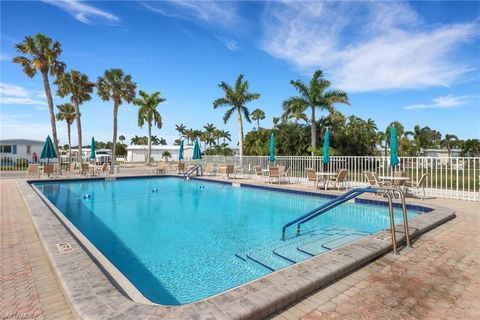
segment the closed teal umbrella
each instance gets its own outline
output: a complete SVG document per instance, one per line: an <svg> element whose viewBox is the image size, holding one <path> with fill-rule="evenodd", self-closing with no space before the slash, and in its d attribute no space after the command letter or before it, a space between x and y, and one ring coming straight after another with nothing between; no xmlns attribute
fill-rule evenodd
<svg viewBox="0 0 480 320"><path fill-rule="evenodd" d="M323 162L324 164L328 164L329 162L329 148L330 136L328 128L327 127L325 134L323 148Z"/></svg>
<svg viewBox="0 0 480 320"><path fill-rule="evenodd" d="M276 161L275 160L275 138L273 133L272 131L271 136L270 142L269 155L270 155L269 160L272 162Z"/></svg>
<svg viewBox="0 0 480 320"><path fill-rule="evenodd" d="M390 137L390 165L393 167L398 165L399 164L399 160L397 154L397 137L396 128L394 127L391 128Z"/></svg>
<svg viewBox="0 0 480 320"><path fill-rule="evenodd" d="M54 147L53 143L50 137L51 136L47 136L46 140L42 149L42 150L40 158L43 159L52 159L57 158L57 154Z"/></svg>
<svg viewBox="0 0 480 320"><path fill-rule="evenodd" d="M94 137L93 136L91 140L91 144L90 148L91 150L90 156L90 160L94 161L95 159L96 147L96 143L94 139Z"/></svg>
<svg viewBox="0 0 480 320"><path fill-rule="evenodd" d="M183 149L184 151L183 139L180 143L179 156L179 161L183 160Z"/></svg>
<svg viewBox="0 0 480 320"><path fill-rule="evenodd" d="M198 138L195 142L194 148L193 155L192 159L197 160L201 160L201 154L200 147L198 142Z"/></svg>

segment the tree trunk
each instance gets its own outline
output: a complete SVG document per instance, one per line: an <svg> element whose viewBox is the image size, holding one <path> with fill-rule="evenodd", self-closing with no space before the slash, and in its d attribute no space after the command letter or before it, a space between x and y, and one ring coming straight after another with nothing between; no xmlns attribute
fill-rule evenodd
<svg viewBox="0 0 480 320"><path fill-rule="evenodd" d="M82 145L82 140L81 121L81 116L79 108L79 104L76 102L74 102L74 104L76 115L77 132L78 138L79 161L80 165L80 171L81 169L83 160Z"/></svg>
<svg viewBox="0 0 480 320"><path fill-rule="evenodd" d="M311 106L311 143L312 149L315 149L316 149L316 127L315 110L315 106ZM312 150L311 156L312 155L313 157L314 153L314 150Z"/></svg>
<svg viewBox="0 0 480 320"><path fill-rule="evenodd" d="M257 130L261 129L260 128L259 123L259 119L257 119Z"/></svg>
<svg viewBox="0 0 480 320"><path fill-rule="evenodd" d="M58 157L59 155L59 145L57 134L56 125L56 121L54 111L54 107L52 95L50 86L49 82L48 73L42 73L43 80L44 84L45 93L46 95L49 108L51 126L52 132L53 141Z"/></svg>
<svg viewBox="0 0 480 320"><path fill-rule="evenodd" d="M238 115L239 133L239 146L240 156L243 156L243 123L240 109L238 109Z"/></svg>
<svg viewBox="0 0 480 320"><path fill-rule="evenodd" d="M147 165L150 165L151 153L151 123L148 123L148 142L147 161Z"/></svg>
<svg viewBox="0 0 480 320"><path fill-rule="evenodd" d="M113 174L114 172L115 161L116 159L115 154L116 150L117 132L117 122L118 108L119 106L117 102L114 102L113 121L113 136L112 155L112 159L110 169L110 173Z"/></svg>
<svg viewBox="0 0 480 320"><path fill-rule="evenodd" d="M70 167L72 162L71 147L71 125L68 121L67 123L67 131L68 137L69 153L69 165Z"/></svg>

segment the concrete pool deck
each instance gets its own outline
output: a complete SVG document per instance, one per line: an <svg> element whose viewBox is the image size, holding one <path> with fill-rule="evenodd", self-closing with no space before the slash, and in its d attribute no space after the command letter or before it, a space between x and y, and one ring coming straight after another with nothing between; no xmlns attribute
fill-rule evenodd
<svg viewBox="0 0 480 320"><path fill-rule="evenodd" d="M355 272L335 284L330 286L325 289L321 290L306 298L300 300L301 302L291 308L286 310L276 316L281 319L288 318L298 318L308 313L308 316L313 318L324 317L328 318L335 317L335 313L344 310L340 308L341 309L337 310L340 302L335 300L337 307L330 310L326 310L327 306L331 306L330 304L326 306L325 303L342 296L343 292L352 287L354 287L366 279L361 277L362 273L369 272L371 273L373 267L381 266L377 272L379 272L388 267L394 268L394 271L399 269L395 267L404 257L409 257L410 255L417 256L414 254L420 250L427 250L423 247L432 247L429 245L422 245L421 242L430 237L435 237L435 234L440 230L447 227L447 230L456 226L458 220L463 221L464 215L470 214L472 219L468 224L471 226L478 227L478 216L475 216L472 212L478 211L479 207L478 203L459 201L432 199L424 202L425 204L440 205L454 208L457 212L458 218L453 220L421 237L415 245L413 249L405 249L399 256L395 256L388 254L378 260ZM2 194L2 253L4 252L3 248L5 242L3 238L11 237L18 236L19 231L17 230L4 234L3 230L4 226L4 222L3 218L12 206L12 201L19 208L15 210L27 212L26 207L22 204L17 204L11 194L18 193L16 189L16 181L12 180L1 180ZM9 299L8 295L4 295L5 291L3 289L4 283L6 284L11 277L11 273L5 274L2 266L2 313L0 314L0 318L15 318L16 314L18 319L21 315L21 311L12 311L17 309L11 307L15 304L15 298L10 297ZM204 318L227 318L228 314L223 313L224 310L218 310L214 308L216 312L204 313L189 313L185 310L187 313L177 314L177 318L193 317ZM472 228L477 232L472 234L477 236L470 239L470 244L474 243L474 245L471 245L475 259L464 267L478 267L478 240L476 245L474 240L478 238L478 228ZM116 314L121 318L123 314L126 319L128 315L133 316L136 312L140 311L138 306L130 306L126 309L126 313ZM7 256L6 255L5 260L2 254L2 265L11 265L15 266L14 262L9 260L13 259ZM237 301L241 308L249 308L248 301L242 300L241 295ZM477 278L473 278L472 282L477 285L470 288L472 290L466 292L474 291L478 293L478 275ZM421 278L424 271L419 268L415 268L415 277ZM465 237L457 237L455 245L458 245L466 241ZM422 254L422 260L417 263L419 264L425 262L428 257L429 252ZM382 301L386 298L396 299L394 294L393 294L382 297ZM160 314L153 313L149 316L153 318L157 317L162 318ZM442 274L440 274L438 281L438 285L442 286ZM447 246L443 254L452 254ZM41 310L48 307L48 303L45 307L41 302L39 306ZM330 288L335 288L340 284L344 290L336 289L334 290ZM396 281L393 286L404 283L401 281ZM233 301L225 301L225 305L231 305ZM202 307L208 307L204 310L209 309L208 303L204 303ZM92 301L91 311L94 311L94 307L95 302ZM465 270L465 272L471 276L472 271ZM108 282L103 284L107 287L112 284ZM25 229L23 221L21 224L21 229ZM363 307L367 308L370 304L365 303ZM104 310L98 314L106 315ZM436 301L441 300L441 296L439 299L436 294ZM461 234L460 229L454 234ZM4 308L10 312L3 313ZM199 306L194 310L201 311ZM25 230L19 230L24 234L25 234ZM27 264L29 264L31 260L27 259ZM347 281L347 284L342 284L343 281ZM290 187L303 187L293 185ZM354 283L353 279L358 281L358 283ZM402 263L400 267L406 267ZM261 294L257 298L262 299ZM358 307L359 303L355 302L356 306ZM372 313L372 317L375 317L375 313ZM35 279L34 273L31 278ZM297 297L291 301L296 300L300 297ZM386 281L385 285L388 285L387 278ZM108 292L106 294L113 294L112 292ZM13 191L5 192L8 189ZM40 243L37 237L37 243L40 244ZM101 282L97 284L101 287ZM381 300L378 296L376 300ZM392 305L391 307L387 310L392 310ZM358 309L354 312L358 314ZM174 316L171 312L169 316ZM415 287L416 289L418 286L418 282ZM474 308L470 308L470 310L475 310ZM50 318L47 316L44 316L44 318ZM222 308L223 304L218 307ZM17 280L13 279L13 283ZM360 285L365 287L365 284ZM467 298L472 297L467 295ZM50 317L52 320L55 317ZM365 274L367 278L370 277ZM415 303L412 308L416 306ZM388 315L391 317L392 313ZM440 253L434 253L438 255ZM436 261L436 255L434 259ZM50 267L48 264L46 267ZM376 281L382 283L384 282L378 281ZM344 313L338 313L341 315ZM471 301L472 303L476 301ZM119 307L121 310L121 305Z"/></svg>

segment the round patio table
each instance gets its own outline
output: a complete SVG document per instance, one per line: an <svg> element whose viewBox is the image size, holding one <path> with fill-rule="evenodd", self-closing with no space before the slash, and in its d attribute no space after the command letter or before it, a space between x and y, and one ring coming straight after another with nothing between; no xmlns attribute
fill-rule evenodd
<svg viewBox="0 0 480 320"><path fill-rule="evenodd" d="M404 184L405 182L410 180L410 178L409 177L391 176L379 176L379 179L382 180L386 181L390 181L399 188L403 189L405 189ZM402 190L404 191L406 190Z"/></svg>
<svg viewBox="0 0 480 320"><path fill-rule="evenodd" d="M325 191L326 189L327 191L327 180L332 177L334 177L338 174L337 173L325 172L316 172L317 177L319 177L321 181L323 181Z"/></svg>

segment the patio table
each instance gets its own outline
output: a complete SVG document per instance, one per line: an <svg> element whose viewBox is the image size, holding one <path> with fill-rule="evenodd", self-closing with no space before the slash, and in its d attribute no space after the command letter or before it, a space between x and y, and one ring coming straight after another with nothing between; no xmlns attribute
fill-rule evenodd
<svg viewBox="0 0 480 320"><path fill-rule="evenodd" d="M317 177L320 178L321 182L322 180L324 185L325 190L327 190L327 183L326 183L329 178L334 177L338 174L337 173L325 172L316 172Z"/></svg>
<svg viewBox="0 0 480 320"><path fill-rule="evenodd" d="M405 190L404 184L407 180L408 182L410 179L409 177L393 176L379 176L379 179L382 180L387 181L391 181L393 185L398 187L399 188L403 189L404 192Z"/></svg>

